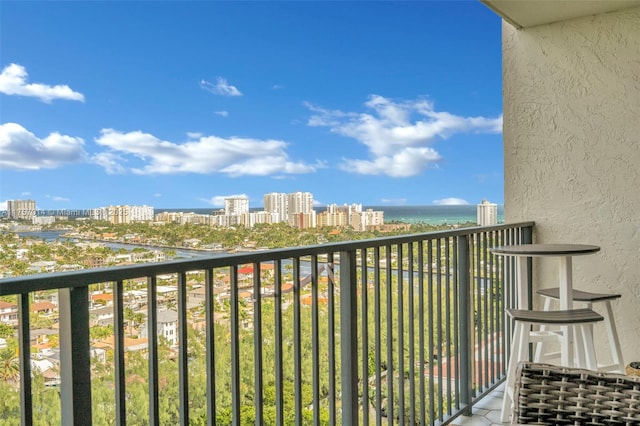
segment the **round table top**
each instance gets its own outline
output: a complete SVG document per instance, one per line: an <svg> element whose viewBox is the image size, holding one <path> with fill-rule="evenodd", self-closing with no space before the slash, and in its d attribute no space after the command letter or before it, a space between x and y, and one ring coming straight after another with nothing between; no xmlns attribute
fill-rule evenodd
<svg viewBox="0 0 640 426"><path fill-rule="evenodd" d="M599 246L583 244L518 244L516 245L499 246L489 249L492 253L501 255L522 256L567 256L584 255L601 251Z"/></svg>

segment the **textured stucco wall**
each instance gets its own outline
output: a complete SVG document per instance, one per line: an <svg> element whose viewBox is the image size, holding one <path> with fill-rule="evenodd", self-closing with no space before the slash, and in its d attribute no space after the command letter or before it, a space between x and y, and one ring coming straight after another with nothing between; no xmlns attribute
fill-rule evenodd
<svg viewBox="0 0 640 426"><path fill-rule="evenodd" d="M521 30L503 24L504 155L505 167L505 216L507 221L532 220L536 222L535 241L543 243L562 242L599 244L603 250L595 255L574 258L574 285L587 290L622 293L623 299L614 303L626 361L640 361L640 7L630 10L578 19ZM535 286L548 287L557 282L557 261L534 259ZM605 344L606 335L598 335L599 339Z"/></svg>

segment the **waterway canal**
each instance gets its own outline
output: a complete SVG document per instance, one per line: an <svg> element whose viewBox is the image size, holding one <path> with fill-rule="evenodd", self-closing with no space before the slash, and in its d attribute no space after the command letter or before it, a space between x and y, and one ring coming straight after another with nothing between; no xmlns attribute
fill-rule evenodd
<svg viewBox="0 0 640 426"><path fill-rule="evenodd" d="M32 231L30 232L18 232L18 235L25 237L29 237L44 240L50 242L58 240L83 241L100 243L113 250L117 250L124 249L130 251L136 248L143 248L149 250L156 250L160 251L171 250L175 252L175 258L196 258L220 256L227 253L221 252L214 252L198 250L193 250L181 248L177 248L161 247L145 245L114 242L108 242L92 240L79 240L76 238L69 238L61 236L67 231Z"/></svg>

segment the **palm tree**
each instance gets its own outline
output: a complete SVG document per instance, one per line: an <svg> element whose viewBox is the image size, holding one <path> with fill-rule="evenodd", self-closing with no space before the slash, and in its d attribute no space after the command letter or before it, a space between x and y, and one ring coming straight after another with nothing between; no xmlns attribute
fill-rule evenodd
<svg viewBox="0 0 640 426"><path fill-rule="evenodd" d="M142 313L134 311L131 307L125 307L124 312L124 319L128 322L129 326L129 335L133 335L133 326L139 326L145 319L145 315Z"/></svg>
<svg viewBox="0 0 640 426"><path fill-rule="evenodd" d="M12 350L8 348L0 351L0 380L8 382L16 383L18 381L20 374L19 359L16 353Z"/></svg>

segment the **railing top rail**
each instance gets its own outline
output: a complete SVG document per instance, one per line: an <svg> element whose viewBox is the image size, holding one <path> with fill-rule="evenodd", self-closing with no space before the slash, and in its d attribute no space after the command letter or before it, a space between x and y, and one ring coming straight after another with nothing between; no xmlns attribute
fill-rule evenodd
<svg viewBox="0 0 640 426"><path fill-rule="evenodd" d="M150 276L241 265L249 263L274 261L312 255L318 255L369 248L373 248L405 243L474 234L479 233L534 226L534 222L520 222L490 226L467 227L457 229L379 238L276 249L253 252L221 255L214 257L132 265L89 269L75 271L29 275L0 279L0 296L16 294L25 294L29 292L86 286L90 284L146 277Z"/></svg>

